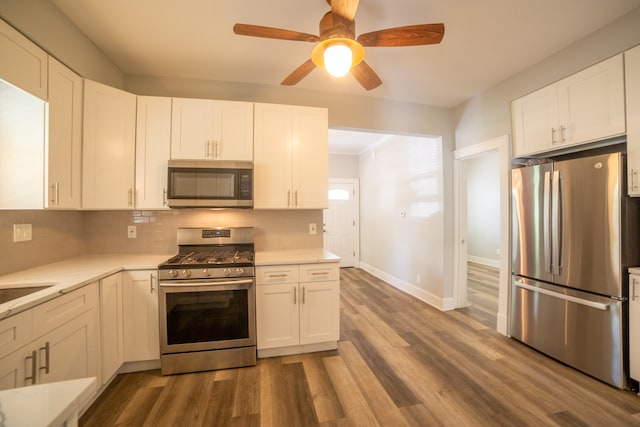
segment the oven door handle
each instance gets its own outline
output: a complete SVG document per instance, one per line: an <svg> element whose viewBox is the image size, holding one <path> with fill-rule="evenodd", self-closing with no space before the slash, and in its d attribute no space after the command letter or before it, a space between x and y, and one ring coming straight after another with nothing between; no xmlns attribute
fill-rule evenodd
<svg viewBox="0 0 640 427"><path fill-rule="evenodd" d="M204 281L200 280L185 280L166 282L160 282L160 287L174 287L178 288L182 286L199 287L223 286L228 285L236 285L253 284L253 278L249 279L232 280L224 281L218 281L208 280Z"/></svg>

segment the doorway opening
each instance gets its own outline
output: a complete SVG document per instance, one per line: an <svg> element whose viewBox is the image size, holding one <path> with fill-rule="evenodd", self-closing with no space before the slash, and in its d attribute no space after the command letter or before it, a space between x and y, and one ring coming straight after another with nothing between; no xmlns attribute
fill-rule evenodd
<svg viewBox="0 0 640 427"><path fill-rule="evenodd" d="M494 262L489 260L494 257L470 254L470 244L469 215L476 215L478 207L474 207L474 212L469 213L469 191L473 189L468 183L467 174L469 165L468 161L488 153L493 153L497 156L499 172L499 189L497 199L491 203L498 205L494 212L488 214L499 216L498 236L495 242L485 246L496 251L499 257L495 262L498 278L497 301L496 328L498 332L504 335L508 334L507 320L510 261L509 229L510 225L509 191L510 187L510 154L509 139L507 135L455 151L454 172L455 199L454 204L455 237L456 241L454 259L454 292L457 308L469 306L469 277L474 278L475 270L470 269L468 262L473 261L475 256L475 264L490 263ZM483 242L479 242L481 247Z"/></svg>

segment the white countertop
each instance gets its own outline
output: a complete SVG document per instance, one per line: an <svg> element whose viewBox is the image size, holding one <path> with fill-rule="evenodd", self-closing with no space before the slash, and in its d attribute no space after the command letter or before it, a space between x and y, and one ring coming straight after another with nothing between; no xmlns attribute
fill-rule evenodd
<svg viewBox="0 0 640 427"><path fill-rule="evenodd" d="M168 259L173 255L87 255L0 276L0 288L27 287L33 286L52 285L47 288L19 298L0 304L0 319L27 309L52 299L58 296L123 270L136 270L155 269L160 263Z"/></svg>
<svg viewBox="0 0 640 427"><path fill-rule="evenodd" d="M340 262L340 257L322 248L318 248L316 249L305 249L278 251L260 252L256 252L255 257L255 265L258 266L270 265L293 264L319 263L334 262Z"/></svg>
<svg viewBox="0 0 640 427"><path fill-rule="evenodd" d="M97 393L97 383L95 377L22 387L8 390L0 391L0 424L4 426L18 427L23 426L33 427L46 426L61 426L71 418L75 418L85 403Z"/></svg>
<svg viewBox="0 0 640 427"><path fill-rule="evenodd" d="M631 267L628 269L629 273L634 274L640 274L640 267Z"/></svg>

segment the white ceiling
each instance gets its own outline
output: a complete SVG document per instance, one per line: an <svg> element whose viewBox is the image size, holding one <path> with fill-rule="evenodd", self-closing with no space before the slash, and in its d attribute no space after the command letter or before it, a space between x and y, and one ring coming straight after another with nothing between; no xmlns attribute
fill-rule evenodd
<svg viewBox="0 0 640 427"><path fill-rule="evenodd" d="M445 24L444 40L439 45L393 48L367 48L366 60L384 81L381 86L367 93L351 76L336 80L318 68L298 84L299 88L370 96L447 107L453 107L574 42L640 5L639 0L361 0L356 19L356 34L397 26L441 22ZM276 85L309 57L312 43L257 38L235 35L231 29L236 22L284 28L317 35L319 19L330 9L326 0L50 0L72 21L126 74L171 76Z"/></svg>

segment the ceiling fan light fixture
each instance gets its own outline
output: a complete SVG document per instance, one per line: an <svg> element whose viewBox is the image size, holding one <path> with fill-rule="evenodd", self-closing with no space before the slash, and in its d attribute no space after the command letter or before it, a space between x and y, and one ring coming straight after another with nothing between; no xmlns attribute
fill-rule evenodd
<svg viewBox="0 0 640 427"><path fill-rule="evenodd" d="M348 73L352 66L352 59L353 55L351 49L343 43L332 43L323 52L325 68L329 74L335 77L342 77Z"/></svg>
<svg viewBox="0 0 640 427"><path fill-rule="evenodd" d="M311 53L311 59L315 65L326 70L331 75L337 77L341 77L345 75L355 66L362 62L365 56L365 51L362 45L353 39L343 38L333 38L321 41L314 47ZM333 57L336 49L338 54L342 50L342 66L338 65L339 70L335 71ZM344 58L349 56L350 54L350 58Z"/></svg>

